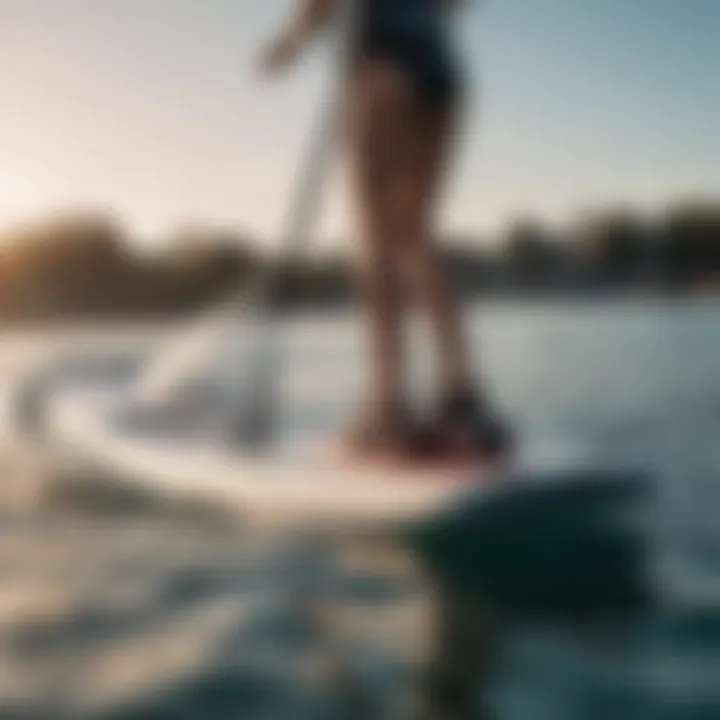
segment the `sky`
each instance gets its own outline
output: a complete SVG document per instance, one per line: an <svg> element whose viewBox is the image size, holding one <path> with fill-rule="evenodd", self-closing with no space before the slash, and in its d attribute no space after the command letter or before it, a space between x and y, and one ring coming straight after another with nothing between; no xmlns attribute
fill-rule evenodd
<svg viewBox="0 0 720 720"><path fill-rule="evenodd" d="M257 50L292 5L292 0L0 0L0 226L50 211L85 207L116 212L147 243L157 242L178 226L191 223L235 227L270 240L278 234L315 116L328 95L332 54L328 46L318 45L289 77L273 83L260 82L252 70ZM467 64L471 99L442 213L442 224L449 232L488 236L518 216L562 224L587 209L621 205L651 212L676 199L695 196L720 197L720 0L486 0L473 3L456 24L460 51ZM337 166L318 235L324 244L347 234L346 190Z"/></svg>

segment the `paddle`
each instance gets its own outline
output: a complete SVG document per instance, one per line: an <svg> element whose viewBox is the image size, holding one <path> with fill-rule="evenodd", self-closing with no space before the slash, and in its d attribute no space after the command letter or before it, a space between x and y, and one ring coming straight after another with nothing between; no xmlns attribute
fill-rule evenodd
<svg viewBox="0 0 720 720"><path fill-rule="evenodd" d="M219 431L223 439L249 449L265 447L270 441L276 424L276 392L281 360L277 296L285 269L307 249L320 211L320 204L336 138L342 88L354 43L360 1L342 3L343 11L336 38L338 60L330 100L321 108L299 169L291 203L285 216L274 260L261 270L249 292L245 287L233 289L227 298L199 318L162 356L139 381L133 399L140 406L157 408L179 401L182 406L195 405L199 396L203 404L220 403ZM245 341L245 355L238 367L228 367L225 343L243 315L250 325ZM225 367L217 368L217 357L226 359ZM208 388L208 377L214 373L212 387ZM179 396L189 397L189 401L178 400Z"/></svg>

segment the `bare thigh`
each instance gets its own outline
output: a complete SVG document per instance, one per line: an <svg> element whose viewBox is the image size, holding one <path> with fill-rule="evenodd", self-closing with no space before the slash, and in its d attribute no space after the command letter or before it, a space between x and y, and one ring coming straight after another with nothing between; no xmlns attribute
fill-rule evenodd
<svg viewBox="0 0 720 720"><path fill-rule="evenodd" d="M412 151L412 140L408 131L413 119L415 104L414 89L411 79L391 64L379 60L366 62L355 74L349 89L347 126L349 146L350 173L356 221L363 237L363 250L385 252L389 251L388 244L393 242L391 222L393 201L392 194L400 173L404 173L409 155Z"/></svg>
<svg viewBox="0 0 720 720"><path fill-rule="evenodd" d="M402 166L392 180L392 213L398 236L402 238L404 252L411 253L417 250L417 243L429 243L434 229L435 216L454 147L458 111L454 104L442 106L427 106L418 104L408 129Z"/></svg>

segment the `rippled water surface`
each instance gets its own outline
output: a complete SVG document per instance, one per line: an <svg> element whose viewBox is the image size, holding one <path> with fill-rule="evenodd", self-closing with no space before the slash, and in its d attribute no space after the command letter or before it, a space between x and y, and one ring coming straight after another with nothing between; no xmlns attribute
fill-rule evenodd
<svg viewBox="0 0 720 720"><path fill-rule="evenodd" d="M109 490L91 497L55 482L43 458L8 439L3 445L0 494L0 717L79 718L287 719L341 717L321 681L323 652L304 634L282 603L282 587L298 564L281 532L252 533L227 515L204 508L178 507ZM519 634L507 641L495 699L501 717L514 719L627 718L720 718L720 622L716 617L720 596L720 306L710 303L665 304L617 302L592 305L502 305L469 314L479 364L493 382L496 399L528 437L590 448L601 457L651 467L659 479L659 511L653 531L658 552L657 583L675 604L665 615L649 619L613 644L548 630ZM420 580L406 567L393 567L339 577L343 590L336 623L344 642L354 644L374 694L386 704L399 694L408 660L416 655L428 632L427 598ZM329 428L348 415L362 388L361 349L355 325L344 316L325 316L293 324L287 336L285 423L292 430ZM5 333L0 358L5 387L12 389L31 363L65 349L159 336L169 328ZM432 377L430 368L416 362L419 386ZM412 357L427 359L423 345Z"/></svg>

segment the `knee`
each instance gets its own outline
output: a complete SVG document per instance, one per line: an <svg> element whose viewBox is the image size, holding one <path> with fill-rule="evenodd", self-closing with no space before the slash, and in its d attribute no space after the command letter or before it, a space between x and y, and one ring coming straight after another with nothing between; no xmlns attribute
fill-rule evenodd
<svg viewBox="0 0 720 720"><path fill-rule="evenodd" d="M394 280L397 274L397 268L398 264L396 255L387 252L387 248L381 249L378 247L379 243L373 243L372 247L365 253L362 265L365 277L374 284L383 285L390 285Z"/></svg>
<svg viewBox="0 0 720 720"><path fill-rule="evenodd" d="M397 294L399 286L399 276L397 259L395 255L387 252L387 248L381 252L377 247L374 251L365 252L360 265L360 274L361 284L365 294L374 297L392 298Z"/></svg>
<svg viewBox="0 0 720 720"><path fill-rule="evenodd" d="M435 255L435 244L423 223L408 222L399 227L394 237L397 254L403 264L414 266L429 262Z"/></svg>

